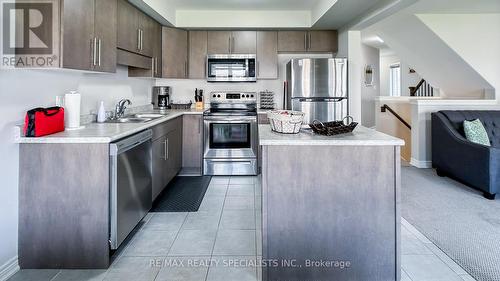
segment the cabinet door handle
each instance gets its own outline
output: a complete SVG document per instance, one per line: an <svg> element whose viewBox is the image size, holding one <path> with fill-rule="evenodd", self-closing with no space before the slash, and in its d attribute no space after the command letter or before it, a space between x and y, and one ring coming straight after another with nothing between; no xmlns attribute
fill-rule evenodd
<svg viewBox="0 0 500 281"><path fill-rule="evenodd" d="M143 30L139 29L139 51L142 51L142 31Z"/></svg>
<svg viewBox="0 0 500 281"><path fill-rule="evenodd" d="M101 66L101 47L102 43L101 39L98 39L98 65Z"/></svg>
<svg viewBox="0 0 500 281"><path fill-rule="evenodd" d="M166 146L165 144L166 152L166 156L165 160L169 159L169 140L167 137L166 142Z"/></svg>
<svg viewBox="0 0 500 281"><path fill-rule="evenodd" d="M198 123L198 134L201 134L201 130L203 119L204 118L200 118L199 122Z"/></svg>
<svg viewBox="0 0 500 281"><path fill-rule="evenodd" d="M94 40L92 39L90 39L90 66L93 66L94 64L94 53L95 53L94 49L93 45L94 47Z"/></svg>
<svg viewBox="0 0 500 281"><path fill-rule="evenodd" d="M185 60L184 69L184 75L186 79L188 75L188 73L187 60Z"/></svg>
<svg viewBox="0 0 500 281"><path fill-rule="evenodd" d="M157 61L157 57L154 57L154 66L153 64L154 70L154 76L156 76L158 72Z"/></svg>
<svg viewBox="0 0 500 281"><path fill-rule="evenodd" d="M311 33L308 33L308 50L312 49L311 48L311 40L312 36L311 38Z"/></svg>
<svg viewBox="0 0 500 281"><path fill-rule="evenodd" d="M168 147L167 143L167 139L166 138L163 142L164 147L163 160L167 160L167 148L168 150L167 146Z"/></svg>
<svg viewBox="0 0 500 281"><path fill-rule="evenodd" d="M140 33L141 34L140 41L140 49L142 52L143 48L143 36L144 32L141 28Z"/></svg>
<svg viewBox="0 0 500 281"><path fill-rule="evenodd" d="M93 41L93 65L96 66L97 64L97 45L98 43L97 38L94 38Z"/></svg>
<svg viewBox="0 0 500 281"><path fill-rule="evenodd" d="M304 33L304 49L307 50L307 33Z"/></svg>
<svg viewBox="0 0 500 281"><path fill-rule="evenodd" d="M228 53L231 53L231 37L229 37L228 40Z"/></svg>
<svg viewBox="0 0 500 281"><path fill-rule="evenodd" d="M137 29L137 50L140 50L140 35L141 37L140 33L140 29Z"/></svg>

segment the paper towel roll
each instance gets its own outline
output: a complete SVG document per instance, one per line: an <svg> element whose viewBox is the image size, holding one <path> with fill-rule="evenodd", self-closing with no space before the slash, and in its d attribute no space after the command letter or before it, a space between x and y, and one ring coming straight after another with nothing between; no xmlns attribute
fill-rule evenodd
<svg viewBox="0 0 500 281"><path fill-rule="evenodd" d="M78 92L74 91L70 91L70 93L66 94L64 99L65 105L64 107L65 111L65 124L66 128L71 129L79 128L80 126L80 114L81 96Z"/></svg>

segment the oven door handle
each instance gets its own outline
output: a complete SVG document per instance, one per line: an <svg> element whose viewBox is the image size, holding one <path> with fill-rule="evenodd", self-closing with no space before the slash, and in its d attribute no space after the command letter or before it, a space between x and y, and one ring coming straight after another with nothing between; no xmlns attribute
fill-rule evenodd
<svg viewBox="0 0 500 281"><path fill-rule="evenodd" d="M220 121L229 123L244 122L257 122L256 117L257 116L245 117L238 117L224 116L220 116L214 117L216 116L211 116L209 117L204 117L204 121L212 122L213 121Z"/></svg>

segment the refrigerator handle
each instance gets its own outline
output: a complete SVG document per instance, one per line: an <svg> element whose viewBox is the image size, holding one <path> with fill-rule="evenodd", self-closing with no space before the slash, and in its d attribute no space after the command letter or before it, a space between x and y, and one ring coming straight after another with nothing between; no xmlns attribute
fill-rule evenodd
<svg viewBox="0 0 500 281"><path fill-rule="evenodd" d="M288 92L288 81L285 80L284 83L284 89L283 106L283 110L287 110L287 106Z"/></svg>
<svg viewBox="0 0 500 281"><path fill-rule="evenodd" d="M347 98L343 97L331 97L329 98L299 98L298 100L301 102L308 102L306 101L315 102L339 102Z"/></svg>

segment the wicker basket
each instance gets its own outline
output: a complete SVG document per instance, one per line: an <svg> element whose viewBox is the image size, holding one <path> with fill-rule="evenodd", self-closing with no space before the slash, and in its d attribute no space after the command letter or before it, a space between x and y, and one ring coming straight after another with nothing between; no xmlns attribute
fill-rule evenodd
<svg viewBox="0 0 500 281"><path fill-rule="evenodd" d="M311 128L315 133L327 136L339 135L340 134L349 133L353 131L356 127L359 124L355 122L351 122L347 125L344 124L344 120L347 119L351 118L352 119L353 118L349 116L340 121L327 122L323 123L317 120L314 120L313 123L309 125Z"/></svg>
<svg viewBox="0 0 500 281"><path fill-rule="evenodd" d="M270 111L267 114L270 124L272 131L285 134L295 134L299 133L302 125L305 114L303 112L286 110L276 110Z"/></svg>

